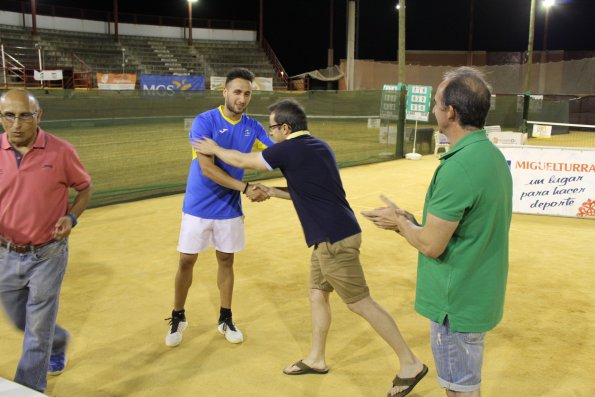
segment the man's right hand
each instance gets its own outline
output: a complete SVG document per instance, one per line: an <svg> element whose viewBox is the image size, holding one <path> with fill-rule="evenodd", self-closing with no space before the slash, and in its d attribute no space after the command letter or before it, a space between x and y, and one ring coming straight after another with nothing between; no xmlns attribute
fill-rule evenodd
<svg viewBox="0 0 595 397"><path fill-rule="evenodd" d="M271 197L270 192L270 188L264 185L260 184L250 185L246 192L246 196L253 202L259 202L267 200Z"/></svg>
<svg viewBox="0 0 595 397"><path fill-rule="evenodd" d="M380 198L385 204L386 204L388 208L391 208L395 210L397 214L403 216L415 225L420 226L419 224L413 215L409 212L400 208L396 203L391 200L386 196L382 194L381 193Z"/></svg>

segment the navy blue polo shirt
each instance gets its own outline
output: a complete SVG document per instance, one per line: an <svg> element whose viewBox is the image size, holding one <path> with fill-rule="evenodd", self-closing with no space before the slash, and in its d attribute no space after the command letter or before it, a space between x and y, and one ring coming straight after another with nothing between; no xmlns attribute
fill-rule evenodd
<svg viewBox="0 0 595 397"><path fill-rule="evenodd" d="M290 135L288 139L269 147L262 152L263 158L270 170L279 168L286 179L290 195L303 229L307 245L311 246L325 241L334 243L362 231L347 201L333 151L326 142L312 136L306 131L299 131Z"/></svg>

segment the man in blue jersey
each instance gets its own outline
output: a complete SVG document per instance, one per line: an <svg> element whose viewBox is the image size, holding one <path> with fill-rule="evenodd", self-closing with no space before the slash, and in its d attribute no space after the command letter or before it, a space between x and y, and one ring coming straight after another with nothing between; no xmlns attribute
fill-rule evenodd
<svg viewBox="0 0 595 397"><path fill-rule="evenodd" d="M231 343L242 343L243 335L233 321L231 308L234 282L234 254L244 248L244 229L240 195L244 194L253 201L260 201L269 198L266 194L242 181L244 170L226 164L211 156L194 153L190 167L183 207L183 213L178 248L180 255L178 268L175 280L174 306L165 340L166 346L177 346L181 343L183 332L188 325L184 307L193 276L193 268L199 253L206 250L211 246L215 248L218 265L217 282L220 294L220 313L217 330ZM269 147L273 143L260 123L244 114L250 101L252 92L253 73L243 68L236 68L228 73L223 91L224 105L200 114L194 119L190 132L190 140L205 137L211 138L223 147L244 152L250 152L256 139Z"/></svg>
<svg viewBox="0 0 595 397"><path fill-rule="evenodd" d="M329 371L325 358L325 346L331 319L329 300L330 291L336 291L348 308L365 319L396 353L400 362L400 368L387 395L401 397L410 393L418 382L427 374L428 368L418 359L405 342L395 322L388 312L371 298L359 257L359 250L361 242L361 229L347 201L334 154L328 144L310 135L305 111L296 101L283 100L270 106L269 127L270 134L277 143L261 152L247 153L222 148L210 139L196 140L193 145L198 152L205 154L213 154L222 160L237 167L264 170L280 169L287 180L287 188L276 188L256 185L270 196L292 200L303 228L307 245L314 247L311 259L309 291L312 315L312 347L307 356L284 369L286 375L325 374Z"/></svg>

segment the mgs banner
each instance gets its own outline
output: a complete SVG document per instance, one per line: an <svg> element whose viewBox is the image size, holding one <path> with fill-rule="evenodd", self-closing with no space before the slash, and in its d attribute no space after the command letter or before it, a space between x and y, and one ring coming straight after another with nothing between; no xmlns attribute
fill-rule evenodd
<svg viewBox="0 0 595 397"><path fill-rule="evenodd" d="M140 80L141 90L146 91L194 91L205 90L205 77L201 75L193 76L174 76L156 75L140 74Z"/></svg>
<svg viewBox="0 0 595 397"><path fill-rule="evenodd" d="M513 179L513 212L518 213L575 217L595 219L595 150L586 148L573 148L522 146L500 146L499 148L503 153L510 167Z"/></svg>

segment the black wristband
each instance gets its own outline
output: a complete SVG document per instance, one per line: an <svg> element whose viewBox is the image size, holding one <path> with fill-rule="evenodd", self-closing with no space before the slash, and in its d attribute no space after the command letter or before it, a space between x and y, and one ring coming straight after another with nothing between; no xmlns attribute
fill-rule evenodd
<svg viewBox="0 0 595 397"><path fill-rule="evenodd" d="M242 193L245 194L246 194L247 191L249 186L250 186L248 182L246 182L246 185Z"/></svg>
<svg viewBox="0 0 595 397"><path fill-rule="evenodd" d="M74 228L78 223L76 215L70 213L65 216L71 219L72 225L71 227Z"/></svg>

